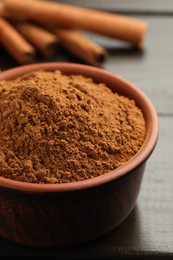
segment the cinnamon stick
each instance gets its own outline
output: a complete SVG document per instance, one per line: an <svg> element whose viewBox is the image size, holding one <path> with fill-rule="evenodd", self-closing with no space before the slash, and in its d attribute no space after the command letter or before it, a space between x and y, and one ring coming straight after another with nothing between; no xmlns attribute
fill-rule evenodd
<svg viewBox="0 0 173 260"><path fill-rule="evenodd" d="M22 35L45 57L52 57L55 53L57 48L58 38L52 33L44 28L41 27L32 23L22 21L22 22L17 21L13 21L13 23L15 27L20 33Z"/></svg>
<svg viewBox="0 0 173 260"><path fill-rule="evenodd" d="M82 29L97 33L103 35L123 40L135 45L141 45L145 34L147 30L147 25L145 22L135 19L130 18L124 15L113 14L106 12L74 6L66 4L45 1L25 0L26 1L18 0L5 0L5 9L11 13L16 14L22 14L35 21L40 22L47 25L48 24L60 25Z"/></svg>
<svg viewBox="0 0 173 260"><path fill-rule="evenodd" d="M35 50L16 30L11 24L1 17L0 18L0 33L1 37L0 38L0 42L4 47L14 58L18 63L23 64L32 63L35 58Z"/></svg>
<svg viewBox="0 0 173 260"><path fill-rule="evenodd" d="M0 15L1 17L4 13L4 2L0 1Z"/></svg>
<svg viewBox="0 0 173 260"><path fill-rule="evenodd" d="M17 13L17 15L11 14L12 13L6 11L5 9L5 5L3 0L0 0L0 17L2 17L6 19L7 18L20 20L24 20L27 18L22 14L18 15Z"/></svg>
<svg viewBox="0 0 173 260"><path fill-rule="evenodd" d="M105 48L101 47L99 44L95 43L84 36L80 33L74 30L70 29L59 29L61 28L55 29L55 28L51 30L58 36L60 45L62 46L69 52L75 56L79 58L88 64L89 64L100 67L106 59L108 57L108 53Z"/></svg>

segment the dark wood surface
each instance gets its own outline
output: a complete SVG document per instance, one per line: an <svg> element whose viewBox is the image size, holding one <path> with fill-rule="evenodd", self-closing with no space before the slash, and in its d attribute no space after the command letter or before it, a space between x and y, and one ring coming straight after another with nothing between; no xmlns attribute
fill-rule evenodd
<svg viewBox="0 0 173 260"><path fill-rule="evenodd" d="M105 38L88 33L85 33L92 39L106 47L110 54L110 56L105 63L103 68L109 71L117 74L125 78L135 84L146 93L156 108L159 118L159 137L157 145L152 155L148 161L140 193L135 208L126 220L120 226L103 237L81 246L72 248L55 248L51 249L28 247L0 238L0 256L32 257L67 258L108 258L117 259L120 257L125 258L144 257L153 259L161 257L168 258L173 258L173 133L173 27L173 0L159 0L149 1L141 0L89 1L69 1L63 1L64 2L85 6L97 8L101 8L115 12L125 13L132 17L141 19L147 21L149 25L149 29L145 39L143 52L137 51L126 44L116 40ZM2 47L0 49L0 63L1 71L11 67L18 66ZM56 57L50 61L58 61L81 62L65 52L59 50ZM38 58L39 62L47 61Z"/></svg>

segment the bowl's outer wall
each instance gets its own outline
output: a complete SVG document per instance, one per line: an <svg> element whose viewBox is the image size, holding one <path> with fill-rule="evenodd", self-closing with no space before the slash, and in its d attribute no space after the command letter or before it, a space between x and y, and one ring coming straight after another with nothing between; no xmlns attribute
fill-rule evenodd
<svg viewBox="0 0 173 260"><path fill-rule="evenodd" d="M24 244L40 246L46 246L50 247L55 246L66 246L77 245L103 235L117 226L126 218L133 208L135 204L140 188L145 165L145 163L129 174L115 181L89 189L76 191L57 193L56 192L50 193L27 192L14 190L0 186L0 235L8 239Z"/></svg>

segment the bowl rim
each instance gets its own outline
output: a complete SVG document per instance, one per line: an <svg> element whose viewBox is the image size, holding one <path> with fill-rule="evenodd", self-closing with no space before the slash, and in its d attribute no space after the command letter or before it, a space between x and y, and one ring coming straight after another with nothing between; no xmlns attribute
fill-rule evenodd
<svg viewBox="0 0 173 260"><path fill-rule="evenodd" d="M122 77L116 74L103 69L88 65L66 62L44 62L42 63L38 63L26 65L22 65L14 68L8 69L0 73L0 80L15 78L17 76L19 76L29 72L41 69L51 71L58 69L65 73L71 71L73 71L68 74L76 73L74 74L81 74L91 77L95 80L96 75L101 77L109 87L109 83L106 81L113 80L118 86L118 84L125 89L126 87L130 93L134 93L140 98L141 104L141 110L145 105L145 108L148 112L148 121L147 131L148 133L143 145L133 158L132 158L122 166L112 171L110 171L100 176L81 181L65 183L49 184L30 183L8 179L0 176L0 186L3 187L22 191L33 192L66 192L78 190L82 190L93 187L98 186L117 180L131 172L134 169L138 167L148 159L154 149L157 142L159 126L158 121L158 116L155 108L150 100L145 93L132 83L128 81ZM100 81L102 84L103 80Z"/></svg>

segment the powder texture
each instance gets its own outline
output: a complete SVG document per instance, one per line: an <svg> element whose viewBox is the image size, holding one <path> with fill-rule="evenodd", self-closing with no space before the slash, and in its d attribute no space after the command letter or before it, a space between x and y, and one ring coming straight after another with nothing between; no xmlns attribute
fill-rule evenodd
<svg viewBox="0 0 173 260"><path fill-rule="evenodd" d="M104 174L121 166L134 156L143 144L146 133L146 129L145 120L141 111L135 104L134 100L129 99L112 92L108 87L101 83L96 85L91 79L78 75L64 75L59 71L50 72L42 71L38 71L24 75L14 80L0 82L0 176L20 181L36 183L59 183L74 182L98 176Z"/></svg>

